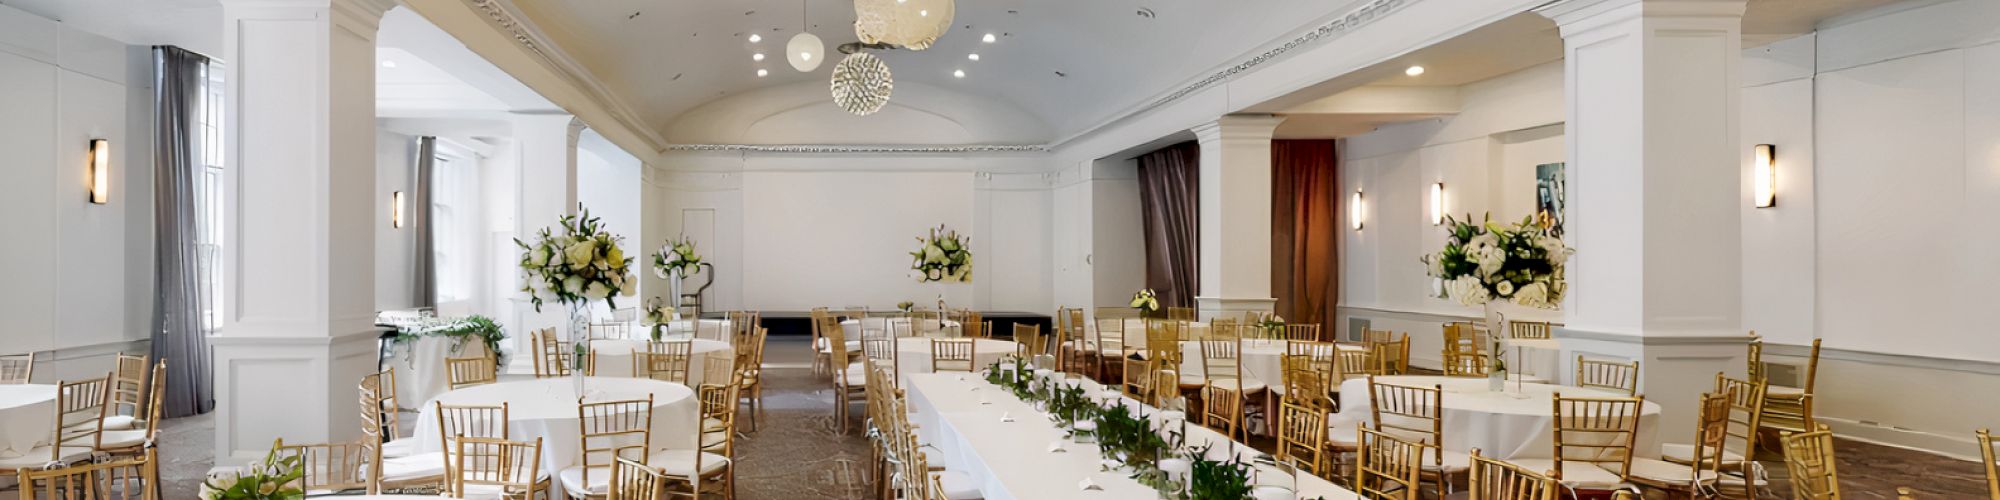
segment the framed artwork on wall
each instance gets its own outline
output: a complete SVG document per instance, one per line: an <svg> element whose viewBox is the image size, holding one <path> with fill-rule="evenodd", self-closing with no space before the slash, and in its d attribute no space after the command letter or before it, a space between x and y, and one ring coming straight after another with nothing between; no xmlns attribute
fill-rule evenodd
<svg viewBox="0 0 2000 500"><path fill-rule="evenodd" d="M1564 212L1566 205L1566 190L1565 163L1549 163L1536 166L1537 203L1535 220L1550 231L1551 235L1559 238L1564 236L1563 226Z"/></svg>

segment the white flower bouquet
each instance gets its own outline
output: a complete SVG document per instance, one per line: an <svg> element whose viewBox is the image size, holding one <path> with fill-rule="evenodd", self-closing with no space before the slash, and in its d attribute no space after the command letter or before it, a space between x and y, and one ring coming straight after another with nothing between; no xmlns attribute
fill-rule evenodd
<svg viewBox="0 0 2000 500"><path fill-rule="evenodd" d="M615 296L632 296L637 292L638 280L628 273L631 262L620 246L623 238L605 231L600 220L590 216L586 210L579 215L564 215L559 218L559 233L544 228L530 241L514 240L524 250L519 265L523 272L523 291L528 292L537 312L548 298L567 305L581 304L593 300L605 300L615 309Z"/></svg>
<svg viewBox="0 0 2000 500"><path fill-rule="evenodd" d="M1150 317L1156 314L1160 310L1160 306L1155 293L1152 289L1148 288L1139 290L1135 293L1129 305L1133 308L1139 311L1142 317Z"/></svg>
<svg viewBox="0 0 2000 500"><path fill-rule="evenodd" d="M954 231L948 231L942 225L931 230L928 237L919 237L920 247L911 253L913 260L910 275L920 282L970 282L972 278L972 256L968 244L969 238L960 235Z"/></svg>
<svg viewBox="0 0 2000 500"><path fill-rule="evenodd" d="M655 275L663 279L669 278L672 272L678 271L679 275L685 277L693 274L702 261L701 255L697 254L695 242L690 238L684 236L677 240L669 239L663 247L653 255Z"/></svg>
<svg viewBox="0 0 2000 500"><path fill-rule="evenodd" d="M1465 222L1447 217L1448 239L1443 251L1420 258L1427 268L1427 275L1442 282L1442 298L1448 298L1467 306L1481 306L1495 300L1511 301L1522 306L1549 309L1558 307L1566 290L1565 263L1574 251L1542 226L1535 224L1532 217L1510 226L1492 222L1489 215L1484 224L1472 224L1469 213Z"/></svg>

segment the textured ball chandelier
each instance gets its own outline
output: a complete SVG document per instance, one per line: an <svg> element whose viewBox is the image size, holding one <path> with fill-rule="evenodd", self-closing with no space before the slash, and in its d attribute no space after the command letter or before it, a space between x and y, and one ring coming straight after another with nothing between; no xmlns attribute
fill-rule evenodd
<svg viewBox="0 0 2000 500"><path fill-rule="evenodd" d="M880 59L865 52L857 52L846 57L832 69L831 92L834 103L850 113L861 116L870 115L880 110L889 101L893 88L893 79L889 67Z"/></svg>
<svg viewBox="0 0 2000 500"><path fill-rule="evenodd" d="M854 0L856 14L855 31L860 41L866 44L887 44L920 51L928 48L950 28L955 14L954 0Z"/></svg>

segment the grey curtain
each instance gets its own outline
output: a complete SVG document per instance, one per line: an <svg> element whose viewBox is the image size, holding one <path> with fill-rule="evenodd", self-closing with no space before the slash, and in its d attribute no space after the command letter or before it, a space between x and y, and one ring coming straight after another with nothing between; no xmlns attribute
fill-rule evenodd
<svg viewBox="0 0 2000 500"><path fill-rule="evenodd" d="M1146 287L1154 290L1162 307L1194 307L1198 291L1199 211L1199 145L1194 142L1184 142L1139 157L1139 177L1146 262Z"/></svg>
<svg viewBox="0 0 2000 500"><path fill-rule="evenodd" d="M170 418L206 413L214 407L211 362L203 316L208 301L202 286L202 268L195 182L205 169L198 148L203 80L210 61L204 56L172 46L159 46L154 48L156 121L155 162L156 297L151 346L152 359L167 361L168 376L162 414Z"/></svg>
<svg viewBox="0 0 2000 500"><path fill-rule="evenodd" d="M417 139L416 157L414 161L413 191L409 200L410 228L414 234L412 275L414 290L412 296L414 308L435 308L437 304L437 284L432 216L432 204L436 150L436 136L422 136Z"/></svg>

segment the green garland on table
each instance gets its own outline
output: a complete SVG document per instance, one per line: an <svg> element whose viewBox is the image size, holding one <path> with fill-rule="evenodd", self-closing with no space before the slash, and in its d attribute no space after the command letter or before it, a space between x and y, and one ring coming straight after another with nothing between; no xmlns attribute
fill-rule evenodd
<svg viewBox="0 0 2000 500"><path fill-rule="evenodd" d="M484 344L490 355L495 356L496 366L506 364L506 356L499 346L507 336L502 325L485 316L474 315L465 318L440 322L432 322L400 327L392 342L394 349L403 349L422 337L451 337L461 342L470 337L476 337ZM451 354L458 354L462 348L462 343L454 343L451 349Z"/></svg>
<svg viewBox="0 0 2000 500"><path fill-rule="evenodd" d="M1192 461L1190 473L1189 490L1185 496L1190 500L1236 500L1249 499L1254 486L1250 483L1251 477L1251 467L1234 457L1226 461L1214 461L1203 458ZM1206 457L1213 445L1211 444L1192 454L1197 457Z"/></svg>

